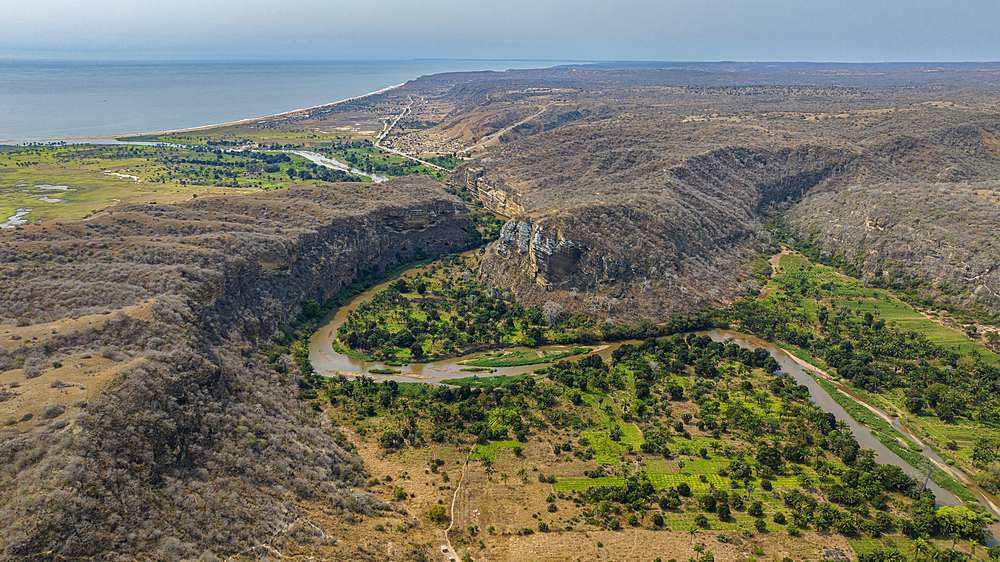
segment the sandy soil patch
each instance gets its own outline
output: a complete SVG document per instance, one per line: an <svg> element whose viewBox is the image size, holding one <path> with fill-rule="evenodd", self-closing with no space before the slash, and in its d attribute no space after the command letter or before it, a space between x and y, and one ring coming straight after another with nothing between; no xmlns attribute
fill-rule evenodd
<svg viewBox="0 0 1000 562"><path fill-rule="evenodd" d="M53 422L68 427L72 426L75 414L83 410L87 402L94 399L113 376L145 360L139 357L127 363L120 363L102 356L96 348L59 356L56 360L41 367L40 372L28 373L22 367L0 373L0 436L28 431L33 427ZM31 348L44 345L53 336L68 335L88 327L100 327L113 318L130 317L145 320L152 320L154 300L150 300L107 314L90 315L25 326L0 325L0 348L13 351L19 347Z"/></svg>

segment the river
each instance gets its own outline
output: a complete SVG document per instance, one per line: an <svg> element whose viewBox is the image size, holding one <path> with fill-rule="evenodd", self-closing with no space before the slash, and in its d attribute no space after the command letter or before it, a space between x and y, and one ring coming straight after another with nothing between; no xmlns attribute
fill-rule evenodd
<svg viewBox="0 0 1000 562"><path fill-rule="evenodd" d="M417 363L401 366L390 366L383 363L363 361L337 352L331 347L338 329L361 303L369 301L375 293L383 289L401 276L412 277L426 269L418 266L391 277L355 297L346 305L330 313L321 321L320 327L309 341L309 359L317 372L327 376L342 374L349 376L365 374L380 380L395 380L399 382L426 382L437 383L446 379L472 376L477 373L460 370L469 367L459 363L479 356L483 352L427 363ZM545 365L535 365L497 368L489 376L526 374ZM607 360L612 352L626 342L600 343L594 352ZM370 375L368 370L390 368L401 372L397 375ZM562 346L552 345L533 349L564 350L574 346ZM528 349L524 348L507 348L507 352ZM579 359L582 355L573 357Z"/></svg>
<svg viewBox="0 0 1000 562"><path fill-rule="evenodd" d="M809 389L812 401L825 411L833 414L838 421L844 421L863 449L874 450L877 462L899 466L906 473L922 483L924 475L882 444L868 428L855 421L830 395L788 352L774 344L746 334L716 329L700 333L720 342L731 339L739 345L748 348L764 348L775 358L782 370ZM336 330L361 303L370 300L374 294L401 276L412 276L425 270L421 267L407 270L384 281L352 299L346 306L332 312L322 320L321 325L309 342L310 360L318 373L328 376L343 374L349 377L367 373L370 368L388 368L383 363L362 361L334 351L331 345L336 336ZM474 373L460 371L465 366L458 364L479 354L433 362L397 367L388 367L401 371L399 375L374 377L379 380L438 383L445 379L470 376ZM958 497L933 482L928 482L928 488L935 494L937 506L958 506L964 504ZM999 516L996 499L973 485L970 489L995 516ZM490 376L528 373L543 365L498 368ZM615 349L626 343L640 343L639 342L601 342L596 353L607 359ZM924 454L961 479L954 469L945 466L935 452L925 445ZM995 523L989 528L995 536L1000 536L1000 525ZM917 442L921 443L896 421L894 425ZM541 349L561 349L565 346L545 346ZM987 543L992 546L999 543L991 538Z"/></svg>
<svg viewBox="0 0 1000 562"><path fill-rule="evenodd" d="M702 333L708 335L715 341L726 341L730 338L742 347L767 349L776 360L783 371L792 376L800 385L804 385L809 389L812 401L826 412L833 413L837 420L846 422L851 432L863 448L875 451L875 460L881 464L891 464L897 466L920 483L925 479L923 474L881 443L868 428L855 421L830 395L805 368L800 365L788 352L774 344L749 335L717 329ZM937 507L965 505L958 497L933 482L928 482L927 487L934 493ZM997 499L976 486L969 486L970 490L995 517L1000 516L997 509ZM968 477L949 468L934 451L924 444L923 454L962 481ZM919 443L923 443L906 429L895 419L893 425L905 435ZM1000 537L1000 524L994 522L989 528L994 537ZM987 546L995 546L999 544L996 539L988 539Z"/></svg>
<svg viewBox="0 0 1000 562"><path fill-rule="evenodd" d="M380 174L368 173L353 167L332 157L328 157L318 153L301 150L286 151L307 159L319 165L330 168L340 170L346 172L371 178L376 183L380 183L388 180L388 177Z"/></svg>

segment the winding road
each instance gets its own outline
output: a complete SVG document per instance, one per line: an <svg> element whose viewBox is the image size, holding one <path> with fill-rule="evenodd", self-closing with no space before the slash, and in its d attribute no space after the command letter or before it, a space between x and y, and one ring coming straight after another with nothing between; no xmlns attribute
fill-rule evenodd
<svg viewBox="0 0 1000 562"><path fill-rule="evenodd" d="M407 96L409 102L402 112L394 118L392 122L387 124L385 128L373 144L377 148L397 155L403 157L434 169L446 172L451 171L431 163L417 158L397 150L383 146L381 143L390 131L395 127L399 120L409 112L414 102L411 96Z"/></svg>

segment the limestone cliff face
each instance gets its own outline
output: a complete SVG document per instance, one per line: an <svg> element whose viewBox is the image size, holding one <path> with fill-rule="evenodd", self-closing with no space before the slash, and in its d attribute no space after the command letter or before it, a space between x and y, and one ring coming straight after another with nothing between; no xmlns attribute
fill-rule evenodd
<svg viewBox="0 0 1000 562"><path fill-rule="evenodd" d="M607 260L591 254L591 249L586 244L567 238L562 229L551 221L535 221L525 215L505 223L498 242L491 248L493 254L502 259L521 261L526 275L542 286L561 286L574 282L580 286L588 288L615 278L614 271L609 271Z"/></svg>
<svg viewBox="0 0 1000 562"><path fill-rule="evenodd" d="M640 185L597 191L583 201L561 208L544 208L545 198L537 191L530 196L537 205L534 211L518 214L503 227L499 240L488 248L480 272L480 281L510 290L530 303L554 300L573 310L587 311L614 319L637 317L662 320L677 312L692 311L706 306L723 304L732 295L746 259L768 245L770 237L761 224L763 215L851 168L855 153L808 146L796 150L766 151L737 148L720 150L693 157L655 176L642 178ZM488 173L478 171L476 184L487 184Z"/></svg>
<svg viewBox="0 0 1000 562"><path fill-rule="evenodd" d="M502 179L488 179L484 167L469 167L461 169L449 179L449 184L455 187L468 190L475 197L481 201L487 209L506 216L515 216L525 212L520 193L506 185Z"/></svg>

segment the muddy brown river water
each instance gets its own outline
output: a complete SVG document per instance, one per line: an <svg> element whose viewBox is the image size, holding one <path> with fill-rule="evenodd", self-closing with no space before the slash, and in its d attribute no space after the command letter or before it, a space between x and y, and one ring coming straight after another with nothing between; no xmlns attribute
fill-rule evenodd
<svg viewBox="0 0 1000 562"><path fill-rule="evenodd" d="M374 294L402 275L411 276L420 272L424 268L412 268L384 281L352 299L346 306L332 312L321 322L321 326L310 340L310 359L317 372L325 376L365 374L379 380L395 380L401 382L418 382L439 383L443 380L474 375L461 369L467 367L459 363L479 356L477 354L427 363L391 367L379 362L367 362L336 352L331 345L336 337L337 329L358 305L371 299ZM878 463L897 465L919 482L924 481L924 475L882 444L866 427L859 424L837 403L806 369L782 348L753 336L725 330L716 329L698 333L710 336L715 341L732 340L745 348L764 348L775 358L782 370L792 376L799 384L808 387L813 401L825 411L833 414L838 421L844 421L863 448L873 450ZM963 502L953 494L932 482L928 482L928 487L935 495L938 505L959 506ZM1000 517L997 499L976 486L969 488L994 516ZM600 342L598 350L593 351L607 360L615 349L627 343L641 343L633 340L620 342ZM498 368L490 376L528 373L543 366L537 364L517 367ZM965 475L956 469L945 466L941 458L925 444L923 454L946 469L961 480ZM391 368L402 372L391 376L371 375L368 369ZM922 442L895 421L894 426L917 442ZM553 350L566 349L568 346L544 346L540 349ZM991 528L995 536L1000 536L1000 525L994 524ZM990 545L999 544L994 540L989 540ZM512 351L526 348L507 348Z"/></svg>

